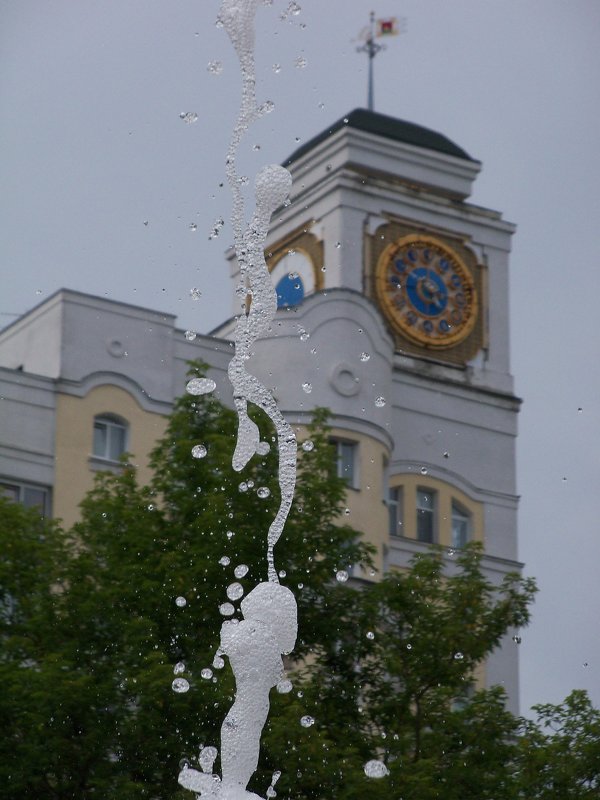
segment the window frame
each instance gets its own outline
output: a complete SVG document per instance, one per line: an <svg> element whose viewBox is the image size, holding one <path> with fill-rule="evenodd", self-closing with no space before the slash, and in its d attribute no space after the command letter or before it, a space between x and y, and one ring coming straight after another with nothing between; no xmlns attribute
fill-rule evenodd
<svg viewBox="0 0 600 800"><path fill-rule="evenodd" d="M418 485L415 490L416 526L415 528L416 540L426 544L435 544L438 539L438 499L436 490L426 486ZM431 520L431 539L427 538L422 538L420 534L420 521L425 518L424 513L427 513L427 518ZM420 494L425 494L431 497L431 508L424 508L420 506L419 501Z"/></svg>
<svg viewBox="0 0 600 800"><path fill-rule="evenodd" d="M400 528L403 528L404 506L404 487L401 485L389 486L387 495L386 504L388 508L388 535L392 537L399 537L404 535L400 532Z"/></svg>
<svg viewBox="0 0 600 800"><path fill-rule="evenodd" d="M472 515L455 497L451 497L451 522L450 526L451 540L451 549L461 549L472 539ZM454 528L455 514L461 516L466 523L465 528L466 529L464 541L459 543L455 541L455 532Z"/></svg>
<svg viewBox="0 0 600 800"><path fill-rule="evenodd" d="M94 416L92 431L92 459L113 464L119 464L121 459L122 455L128 451L129 437L129 426L126 420L118 415L110 413L103 413ZM122 432L122 448L115 459L111 453L112 443L111 438L114 430ZM105 445L102 453L97 451L97 445L96 430L102 426L105 428Z"/></svg>
<svg viewBox="0 0 600 800"><path fill-rule="evenodd" d="M51 491L50 487L25 481L8 478L0 477L0 495L13 502L19 503L26 508L40 508L42 516L49 516L51 507L50 502L50 497ZM38 492L43 495L41 504L36 502L27 502L26 495L27 491L32 492ZM2 489L16 490L16 497L14 492L11 497L8 493L2 492Z"/></svg>
<svg viewBox="0 0 600 800"><path fill-rule="evenodd" d="M345 481L347 487L355 490L359 490L359 475L358 464L359 443L354 440L334 436L329 439L329 443L335 447L335 455L336 475ZM351 475L345 474L342 456L342 449L348 447L351 453L352 470Z"/></svg>

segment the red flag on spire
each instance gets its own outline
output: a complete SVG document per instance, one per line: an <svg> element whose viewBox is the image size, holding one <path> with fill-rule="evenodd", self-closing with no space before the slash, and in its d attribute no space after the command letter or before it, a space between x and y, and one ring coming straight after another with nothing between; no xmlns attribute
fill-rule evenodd
<svg viewBox="0 0 600 800"><path fill-rule="evenodd" d="M377 28L376 36L379 37L391 35L398 35L399 33L398 19L396 17L381 19L376 20Z"/></svg>

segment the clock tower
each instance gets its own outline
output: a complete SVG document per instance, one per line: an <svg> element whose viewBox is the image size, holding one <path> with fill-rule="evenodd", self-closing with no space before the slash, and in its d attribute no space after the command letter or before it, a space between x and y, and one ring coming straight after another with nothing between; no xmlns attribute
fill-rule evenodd
<svg viewBox="0 0 600 800"><path fill-rule="evenodd" d="M283 411L300 432L315 405L331 409L332 439L337 449L338 469L348 482L348 521L377 547L379 570L402 568L434 542L447 548L449 570L455 550L470 540L481 541L485 552L483 567L493 583L522 567L517 561L515 455L516 421L520 401L514 395L509 363L508 264L513 227L499 212L471 204L468 199L482 164L440 133L364 109L356 109L304 144L284 162L293 175L292 203L274 215L266 256L277 291L279 310L271 337L259 342L249 367L273 389ZM477 678L482 685L504 684L512 711L518 710L517 649L510 634ZM240 278L232 256L232 278ZM355 570L357 579L373 579Z"/></svg>

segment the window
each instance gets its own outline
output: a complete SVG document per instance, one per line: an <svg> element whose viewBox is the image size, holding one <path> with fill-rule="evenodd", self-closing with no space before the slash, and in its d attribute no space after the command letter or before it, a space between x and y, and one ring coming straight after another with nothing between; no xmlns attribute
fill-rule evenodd
<svg viewBox="0 0 600 800"><path fill-rule="evenodd" d="M38 508L44 514L48 513L49 507L49 491L45 488L24 483L0 482L0 495L15 502L20 503L28 508Z"/></svg>
<svg viewBox="0 0 600 800"><path fill-rule="evenodd" d="M344 479L348 486L352 488L357 488L357 466L356 461L357 447L357 443L341 440L331 440L332 445L336 448L336 460L337 476Z"/></svg>
<svg viewBox="0 0 600 800"><path fill-rule="evenodd" d="M127 444L127 425L124 420L112 415L99 416L94 419L93 442L93 455L98 458L114 461L118 461L122 454L125 452Z"/></svg>
<svg viewBox="0 0 600 800"><path fill-rule="evenodd" d="M470 527L470 516L463 508L453 501L452 504L451 530L452 538L452 548L460 548L464 547L469 539Z"/></svg>
<svg viewBox="0 0 600 800"><path fill-rule="evenodd" d="M433 543L435 538L435 504L436 497L434 491L423 488L418 488L416 500L417 514L417 539L422 542Z"/></svg>
<svg viewBox="0 0 600 800"><path fill-rule="evenodd" d="M389 518L389 536L395 536L402 535L403 514L402 503L402 487L391 487L389 489L387 502Z"/></svg>

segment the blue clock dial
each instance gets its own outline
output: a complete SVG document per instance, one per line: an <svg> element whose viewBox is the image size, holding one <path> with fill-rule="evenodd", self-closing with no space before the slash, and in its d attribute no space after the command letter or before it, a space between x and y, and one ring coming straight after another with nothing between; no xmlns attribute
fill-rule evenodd
<svg viewBox="0 0 600 800"><path fill-rule="evenodd" d="M463 340L473 328L477 311L477 299L474 281L469 270L459 256L442 242L432 237L416 235L405 237L387 248L379 259L376 275L376 291L384 310L393 326L410 340L428 347L449 347Z"/></svg>

